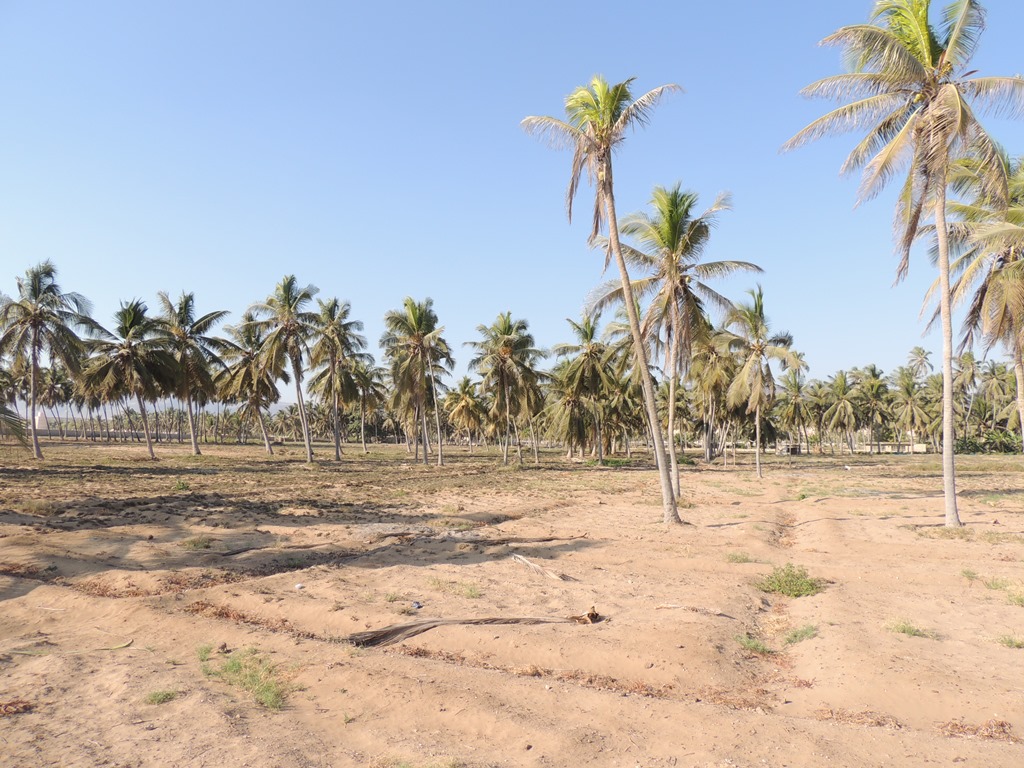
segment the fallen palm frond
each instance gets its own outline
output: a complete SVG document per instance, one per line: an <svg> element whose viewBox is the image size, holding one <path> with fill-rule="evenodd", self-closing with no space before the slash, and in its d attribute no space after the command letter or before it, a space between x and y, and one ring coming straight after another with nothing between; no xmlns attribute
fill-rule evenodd
<svg viewBox="0 0 1024 768"><path fill-rule="evenodd" d="M7 702L0 702L0 716L6 716L18 714L31 711L35 706L31 703L22 699L15 699Z"/></svg>
<svg viewBox="0 0 1024 768"><path fill-rule="evenodd" d="M547 569L532 562L526 558L518 554L512 554L511 559L527 567L535 573L554 580L569 581L576 581L578 580L566 574L557 572Z"/></svg>
<svg viewBox="0 0 1024 768"><path fill-rule="evenodd" d="M559 617L498 617L471 619L426 619L413 622L385 627L381 629L355 633L346 637L345 641L359 647L371 647L393 644L441 626L455 625L528 625L564 623L591 624L600 622L604 619L593 608L588 612L579 616Z"/></svg>

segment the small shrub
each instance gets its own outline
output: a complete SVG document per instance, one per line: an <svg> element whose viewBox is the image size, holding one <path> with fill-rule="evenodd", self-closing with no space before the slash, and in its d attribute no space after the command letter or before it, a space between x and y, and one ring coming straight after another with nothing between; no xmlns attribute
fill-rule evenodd
<svg viewBox="0 0 1024 768"><path fill-rule="evenodd" d="M737 635L735 639L741 647L750 652L760 655L771 655L776 652L768 647L761 641L748 634L746 635Z"/></svg>
<svg viewBox="0 0 1024 768"><path fill-rule="evenodd" d="M385 595L385 601L389 603L395 602L400 599L400 594L392 592Z"/></svg>
<svg viewBox="0 0 1024 768"><path fill-rule="evenodd" d="M785 636L784 641L786 645L792 645L815 637L819 634L816 625L805 625L805 626L792 630Z"/></svg>
<svg viewBox="0 0 1024 768"><path fill-rule="evenodd" d="M213 543L213 539L208 536L202 535L183 540L180 545L185 549L191 551L205 550L210 549Z"/></svg>
<svg viewBox="0 0 1024 768"><path fill-rule="evenodd" d="M788 563L784 566L777 567L768 575L756 583L757 588L765 592L780 594L795 598L817 594L824 588L824 580L809 577L805 568Z"/></svg>
<svg viewBox="0 0 1024 768"><path fill-rule="evenodd" d="M213 645L205 644L197 647L197 657L200 662L206 662L209 660L213 650Z"/></svg>
<svg viewBox="0 0 1024 768"><path fill-rule="evenodd" d="M172 690L158 690L152 692L146 696L145 700L147 704L154 705L158 705L166 703L176 698L179 692Z"/></svg>
<svg viewBox="0 0 1024 768"><path fill-rule="evenodd" d="M1012 649L1024 649L1024 640L1011 635L1003 635L996 640L1001 644Z"/></svg>
<svg viewBox="0 0 1024 768"><path fill-rule="evenodd" d="M186 481L182 479L178 479L175 483L172 488L175 491L186 491L190 490L190 484Z"/></svg>
<svg viewBox="0 0 1024 768"><path fill-rule="evenodd" d="M978 573L970 569L963 569L961 572L961 576L966 579L970 582L973 582L979 578Z"/></svg>
<svg viewBox="0 0 1024 768"><path fill-rule="evenodd" d="M1024 593L1008 593L1008 601L1013 605L1020 607L1024 607Z"/></svg>

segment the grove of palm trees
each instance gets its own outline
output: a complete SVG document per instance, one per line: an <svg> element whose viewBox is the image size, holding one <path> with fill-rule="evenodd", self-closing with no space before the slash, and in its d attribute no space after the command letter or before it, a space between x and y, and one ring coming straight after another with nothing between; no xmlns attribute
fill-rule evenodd
<svg viewBox="0 0 1024 768"><path fill-rule="evenodd" d="M821 42L842 51L843 73L814 81L803 94L839 103L782 144L791 161L810 143L848 131L857 139L841 170L864 174L850 204L874 199L895 178L896 281L931 259L934 283L920 301L921 328L939 328L941 351L914 345L897 366L856 358L837 371L811 370L798 326L773 322L779 306L758 250L730 254L719 245L745 202L687 187L685 167L647 180L648 204L621 211L617 184L632 173L631 154L684 89L673 82L646 91L597 75L565 96L563 118L542 100L520 128L565 155L533 148L554 174L568 156L567 222L594 195L585 237L594 281L588 293L566 295L559 341L548 346L508 292L461 339L425 284L370 317L353 309L364 286L286 267L244 306L222 306L218 284L200 279L178 295L143 280L112 307L100 306L67 282L61 258L26 260L0 283L0 716L10 765L550 766L591 765L1021 765L1024 715L1017 672L1024 643L1024 316L1021 159L984 128L987 115L1019 117L1024 109L1024 79L975 71L987 14L977 1L877 0L866 23L842 27ZM514 265L490 263L464 287L484 294L487 272L514 285Z"/></svg>

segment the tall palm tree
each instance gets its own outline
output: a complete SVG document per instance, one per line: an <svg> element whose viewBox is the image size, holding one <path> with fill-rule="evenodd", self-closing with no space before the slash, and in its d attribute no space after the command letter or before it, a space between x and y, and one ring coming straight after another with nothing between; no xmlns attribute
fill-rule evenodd
<svg viewBox="0 0 1024 768"><path fill-rule="evenodd" d="M680 523L655 397L655 386L648 367L648 358L626 264L620 242L615 202L612 159L613 151L623 140L627 128L648 123L652 111L663 95L680 87L671 84L656 88L634 100L631 92L632 78L611 86L603 77L595 76L588 86L579 87L565 99L567 121L545 116L526 117L521 123L527 131L547 137L555 146L572 148L574 153L567 195L567 211L571 222L573 204L584 170L596 187L591 239L598 235L603 221L608 227L608 248L605 267L613 256L618 268L634 346L634 354L642 379L645 406L652 435L663 499L665 523Z"/></svg>
<svg viewBox="0 0 1024 768"><path fill-rule="evenodd" d="M237 326L227 326L225 330L231 338L223 343L221 356L226 367L218 374L217 382L220 395L223 400L240 404L239 413L245 418L255 420L260 429L268 455L274 455L263 412L281 398L276 382L281 379L287 384L290 380L281 360L267 354L266 339L252 313L246 312Z"/></svg>
<svg viewBox="0 0 1024 768"><path fill-rule="evenodd" d="M709 334L711 328L707 305L723 313L731 309L731 302L707 284L707 280L728 276L739 271L761 272L760 267L745 261L701 262L720 213L732 209L728 194L719 195L710 208L698 214L696 193L682 191L679 183L672 188L655 187L651 201L652 213L638 212L625 217L620 224L619 232L637 242L637 248L623 243L622 248L627 263L646 275L632 281L634 295L641 300L651 298L641 325L645 337L664 335L666 360L664 369L669 378L668 407L669 456L675 492L678 497L681 490L674 436L678 385L689 364L694 344ZM622 301L622 287L606 286L592 305L598 310L612 301ZM608 244L600 238L597 244Z"/></svg>
<svg viewBox="0 0 1024 768"><path fill-rule="evenodd" d="M35 424L41 359L45 351L51 360L59 362L73 375L80 372L83 348L82 341L74 329L90 330L96 325L89 315L92 306L86 298L76 293L63 291L57 281L57 268L47 260L27 270L24 276L16 279L18 299L0 295L0 357L12 356L16 365L23 365L29 373L28 401L30 413L28 423L34 459L43 459Z"/></svg>
<svg viewBox="0 0 1024 768"><path fill-rule="evenodd" d="M156 332L164 338L178 365L179 379L175 394L185 403L189 428L192 454L201 455L197 437L194 409L195 395L201 393L209 398L215 391L213 364L221 364L216 352L221 346L220 340L209 335L211 329L229 313L223 310L211 312L197 318L194 293L184 293L173 303L166 292L159 292L158 297L162 311L163 324Z"/></svg>
<svg viewBox="0 0 1024 768"><path fill-rule="evenodd" d="M921 381L910 367L899 367L892 373L892 414L896 425L901 429L909 432L910 452L914 453L915 435L925 428L929 420L925 407L926 406L923 387Z"/></svg>
<svg viewBox="0 0 1024 768"><path fill-rule="evenodd" d="M330 403L332 414L332 432L335 450L335 459L341 461L339 418L340 404L356 399L356 386L352 376L352 368L357 357L366 346L366 338L359 333L363 328L363 322L350 319L351 305L333 298L328 301L317 300L319 309L314 333L316 340L310 351L310 360L312 367L320 369L310 381L310 390L317 393Z"/></svg>
<svg viewBox="0 0 1024 768"><path fill-rule="evenodd" d="M877 428L885 425L889 412L890 392L884 377L883 371L871 363L866 368L855 370L855 396L859 409L864 415L868 430L869 454L872 450L872 445ZM881 452L880 439L877 452Z"/></svg>
<svg viewBox="0 0 1024 768"><path fill-rule="evenodd" d="M449 371L454 364L447 341L443 338L444 326L438 326L438 317L433 308L433 301L429 297L418 303L410 297L405 297L402 310L390 310L384 316L385 330L379 343L391 361L392 379L395 385L396 402L406 401L410 406L413 418L413 438L417 439L421 422L425 425L426 411L434 406L437 432L438 465L443 465L443 453L440 415L436 406L438 368ZM424 464L428 463L426 434L424 429Z"/></svg>
<svg viewBox="0 0 1024 768"><path fill-rule="evenodd" d="M261 333L265 333L266 353L275 360L290 362L296 390L297 405L306 454L307 463L311 463L313 455L309 428L302 390L303 372L303 360L309 353L308 342L313 335L317 319L317 314L304 310L320 290L312 284L303 287L298 285L295 275L286 275L276 286L274 292L263 302L253 304L250 308ZM283 365L275 363L274 369L283 369Z"/></svg>
<svg viewBox="0 0 1024 768"><path fill-rule="evenodd" d="M947 191L951 160L965 155L977 159L984 174L981 181L991 199L1006 199L1006 173L998 158L998 149L978 121L968 101L1017 113L1024 107L1024 79L1000 77L970 78L965 70L976 49L984 26L984 12L977 0L957 0L944 9L939 30L930 23L931 0L877 0L870 24L843 27L822 43L843 47L854 71L818 81L804 89L805 95L854 100L808 125L783 147L788 149L829 134L850 131L867 124L874 125L846 160L843 171L865 168L859 198L872 198L895 173L909 165L909 173L898 200L897 214L902 258L897 274L901 279L907 271L910 248L927 208L932 209L940 283L939 300L943 342L943 470L946 526L961 526L957 508L954 459L953 356L949 253L946 218Z"/></svg>
<svg viewBox="0 0 1024 768"><path fill-rule="evenodd" d="M790 432L791 436L795 434L797 445L801 443L802 437L806 437L806 424L811 418L809 396L805 379L801 372L795 368L788 369L781 381L782 390L778 398L778 413L779 423ZM809 441L807 443L809 452Z"/></svg>
<svg viewBox="0 0 1024 768"><path fill-rule="evenodd" d="M726 316L724 329L718 339L721 347L739 355L742 364L727 393L727 403L732 409L744 404L748 415L753 413L755 418L755 455L756 471L759 478L763 477L760 463L762 414L767 413L775 398L775 381L771 366L772 361L778 361L784 370L790 367L798 368L802 362L791 349L793 338L788 332L772 333L764 311L763 290L759 284L756 289L749 290L752 302L737 304Z"/></svg>
<svg viewBox="0 0 1024 768"><path fill-rule="evenodd" d="M112 332L97 325L91 330L95 337L87 343L91 356L82 374L86 388L98 394L109 403L134 397L138 406L150 458L156 458L145 404L173 390L178 380L177 362L166 344L166 335L163 320L149 316L147 306L140 299L122 303L114 316L115 324Z"/></svg>
<svg viewBox="0 0 1024 768"><path fill-rule="evenodd" d="M830 430L842 432L848 450L852 454L854 450L853 434L857 424L857 408L856 391L850 382L848 374L844 371L839 371L830 378L829 385L830 404L825 413L824 417Z"/></svg>
<svg viewBox="0 0 1024 768"><path fill-rule="evenodd" d="M482 337L481 341L466 342L476 353L467 366L482 376L481 389L491 400L491 418L503 417L505 427L505 439L503 443L503 463L507 465L509 447L514 429L518 439L518 428L514 420L529 407L528 392L536 387L540 376L535 364L543 357L542 351L535 347L534 337L528 331L528 322L523 319L512 320L510 312L499 314L491 326L479 325L476 330ZM519 464L522 463L521 443L517 438Z"/></svg>

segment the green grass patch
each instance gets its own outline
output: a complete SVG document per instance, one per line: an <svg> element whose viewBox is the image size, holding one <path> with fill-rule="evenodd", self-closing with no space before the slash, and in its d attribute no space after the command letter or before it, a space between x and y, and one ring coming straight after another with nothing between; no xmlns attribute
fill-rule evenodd
<svg viewBox="0 0 1024 768"><path fill-rule="evenodd" d="M780 594L795 598L817 594L824 588L824 580L810 577L805 568L796 566L790 562L781 567L776 567L772 572L756 583L756 587L764 592Z"/></svg>
<svg viewBox="0 0 1024 768"><path fill-rule="evenodd" d="M475 599L480 598L483 594L478 585L472 583L468 583L442 579L434 577L430 579L430 583L431 587L439 591L449 594L461 596L470 599Z"/></svg>
<svg viewBox="0 0 1024 768"><path fill-rule="evenodd" d="M207 550L211 548L214 540L210 536L201 535L184 540L180 544L181 547L187 550L192 551Z"/></svg>
<svg viewBox="0 0 1024 768"><path fill-rule="evenodd" d="M1024 607L1024 593L1010 592L1007 597L1010 604L1020 607Z"/></svg>
<svg viewBox="0 0 1024 768"><path fill-rule="evenodd" d="M199 661L203 663L207 662L210 658L213 650L213 645L205 644L197 647L197 657Z"/></svg>
<svg viewBox="0 0 1024 768"><path fill-rule="evenodd" d="M172 490L177 491L186 491L190 490L190 484L186 481L182 479L178 479L172 487Z"/></svg>
<svg viewBox="0 0 1024 768"><path fill-rule="evenodd" d="M792 630L785 637L783 642L787 645L793 645L806 640L814 638L818 635L818 628L814 625L805 625L805 626Z"/></svg>
<svg viewBox="0 0 1024 768"><path fill-rule="evenodd" d="M992 577L983 581L984 585L991 590L1007 590L1010 586L1010 582L1005 579L997 577Z"/></svg>
<svg viewBox="0 0 1024 768"><path fill-rule="evenodd" d="M230 685L238 687L252 695L256 702L271 710L280 710L285 702L287 687L275 665L257 652L254 648L232 652L218 667L207 666L204 671L208 676L219 679Z"/></svg>
<svg viewBox="0 0 1024 768"><path fill-rule="evenodd" d="M760 640L748 634L734 636L737 643L745 650L760 655L772 655L777 652L767 646Z"/></svg>
<svg viewBox="0 0 1024 768"><path fill-rule="evenodd" d="M980 578L977 572L971 569L963 569L961 572L961 576L967 580L972 583Z"/></svg>
<svg viewBox="0 0 1024 768"><path fill-rule="evenodd" d="M907 620L897 620L890 624L888 628L890 631L912 637L916 637L936 639L935 633L919 628Z"/></svg>
<svg viewBox="0 0 1024 768"><path fill-rule="evenodd" d="M996 640L1001 644L1012 649L1024 649L1024 639L1009 635L1003 635Z"/></svg>
<svg viewBox="0 0 1024 768"><path fill-rule="evenodd" d="M726 555L727 562L740 564L756 562L753 558L746 553L742 552L731 552Z"/></svg>
<svg viewBox="0 0 1024 768"><path fill-rule="evenodd" d="M160 705L171 701L178 696L178 692L174 690L158 690L150 693L145 697L145 703L152 705Z"/></svg>

